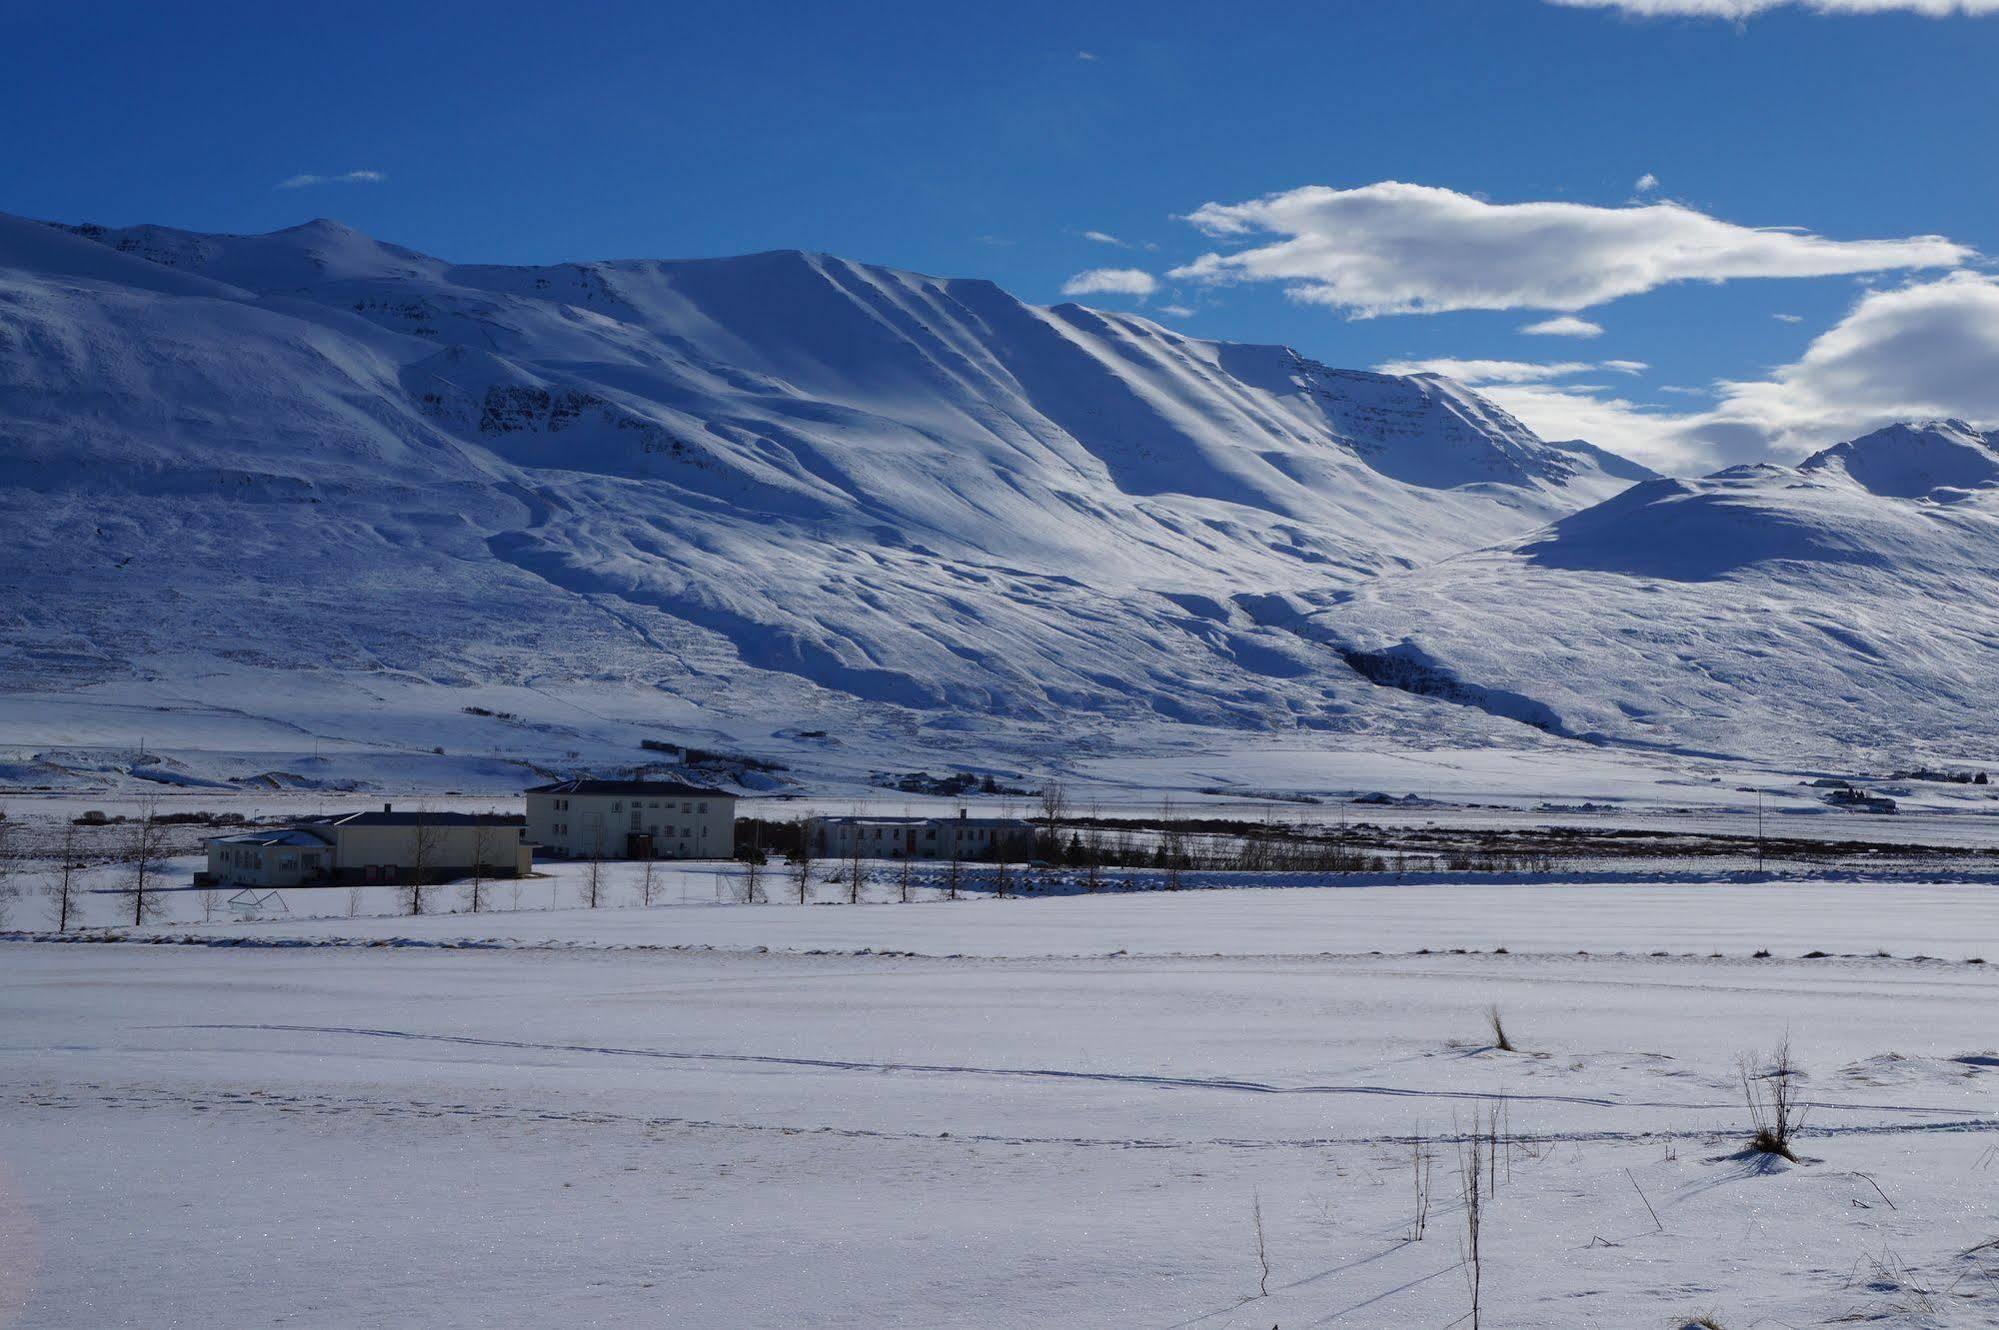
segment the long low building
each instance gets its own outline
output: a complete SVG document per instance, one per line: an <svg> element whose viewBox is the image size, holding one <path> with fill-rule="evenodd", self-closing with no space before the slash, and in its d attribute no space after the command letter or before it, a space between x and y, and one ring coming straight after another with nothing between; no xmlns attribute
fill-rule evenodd
<svg viewBox="0 0 1999 1330"><path fill-rule="evenodd" d="M553 854L577 858L653 859L725 859L733 857L736 796L725 791L666 781L575 779L531 788L525 792L529 840Z"/></svg>
<svg viewBox="0 0 1999 1330"><path fill-rule="evenodd" d="M1033 823L1020 818L972 818L962 811L954 817L831 816L810 819L806 832L811 851L819 857L846 858L858 852L862 857L1021 861L1034 858L1037 832Z"/></svg>
<svg viewBox="0 0 1999 1330"><path fill-rule="evenodd" d="M206 881L219 884L271 887L365 883L434 883L473 876L518 877L531 873L533 846L525 834L525 819L517 814L397 811L387 804L382 810L304 820L289 827L246 831L208 839Z"/></svg>

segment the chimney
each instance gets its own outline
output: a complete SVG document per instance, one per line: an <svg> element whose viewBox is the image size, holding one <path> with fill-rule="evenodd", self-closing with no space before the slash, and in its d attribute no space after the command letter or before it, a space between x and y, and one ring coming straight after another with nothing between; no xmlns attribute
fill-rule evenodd
<svg viewBox="0 0 1999 1330"><path fill-rule="evenodd" d="M392 804L385 802L382 811L386 814L394 812Z"/></svg>
<svg viewBox="0 0 1999 1330"><path fill-rule="evenodd" d="M968 810L962 807L958 811L958 817L962 822L968 818Z"/></svg>

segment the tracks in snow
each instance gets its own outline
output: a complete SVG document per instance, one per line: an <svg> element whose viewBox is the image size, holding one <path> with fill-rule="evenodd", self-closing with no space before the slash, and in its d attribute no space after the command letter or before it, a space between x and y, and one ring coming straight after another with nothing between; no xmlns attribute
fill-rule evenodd
<svg viewBox="0 0 1999 1330"><path fill-rule="evenodd" d="M1594 1096L1496 1091L1427 1090L1381 1085L1282 1084L1232 1077L1177 1077L1152 1074L1046 1068L1003 1068L942 1064L879 1062L738 1053L700 1052L513 1040L365 1027L256 1023L212 1023L170 1028L205 1030L260 1031L401 1040L520 1051L561 1053L699 1064L731 1064L864 1073L965 1076L1105 1084L1177 1091L1202 1091L1267 1095L1356 1095L1451 1101L1562 1104L1601 1108L1688 1111L1737 1111L1741 1106L1733 1101L1700 1103L1616 1099ZM1921 1114L1947 1118L1980 1119L1972 1110L1923 1106L1809 1101L1801 1106L1821 1111L1888 1112Z"/></svg>

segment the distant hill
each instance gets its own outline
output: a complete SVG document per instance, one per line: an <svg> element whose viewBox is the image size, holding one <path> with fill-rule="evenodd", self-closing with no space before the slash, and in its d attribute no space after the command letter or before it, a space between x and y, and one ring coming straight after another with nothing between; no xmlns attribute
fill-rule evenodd
<svg viewBox="0 0 1999 1330"><path fill-rule="evenodd" d="M1999 731L1992 695L1999 641L1999 439L1955 420L1897 425L1820 452L1797 467L1741 466L1698 480L1655 480L1496 547L1375 581L1314 620L1313 632L1398 684L1459 705L1528 720L1554 732L1641 746L1686 747L1754 758L1810 754L1898 756L1925 751L1989 758Z"/></svg>

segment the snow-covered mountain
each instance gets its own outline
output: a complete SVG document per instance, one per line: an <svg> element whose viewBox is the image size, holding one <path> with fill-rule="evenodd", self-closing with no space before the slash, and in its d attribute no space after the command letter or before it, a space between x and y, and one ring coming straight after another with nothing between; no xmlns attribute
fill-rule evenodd
<svg viewBox="0 0 1999 1330"><path fill-rule="evenodd" d="M406 716L407 741L481 742L451 728L468 698L527 699L522 713L620 697L617 719L701 734L824 720L917 738L998 722L1060 727L1140 718L1254 729L1350 728L1438 708L1368 682L1298 625L1376 579L1530 531L1610 497L1650 473L1586 445L1549 445L1492 403L1448 380L1331 370L1281 347L1202 342L1134 316L1024 304L985 280L943 280L796 251L713 260L504 267L449 264L323 221L257 237L0 220L0 691L76 697L101 707L250 714L315 735L337 734L343 709ZM530 715L557 749L576 732Z"/></svg>
<svg viewBox="0 0 1999 1330"><path fill-rule="evenodd" d="M1381 681L1468 708L1510 717L1557 733L1755 758L1834 753L1899 758L1922 752L1990 758L1999 729L1992 703L1994 666L1999 663L1999 434L1983 434L1958 420L1896 425L1823 451L1795 468L1741 465L1695 481L1656 479L1508 543L1371 583L1316 617L1311 631Z"/></svg>

